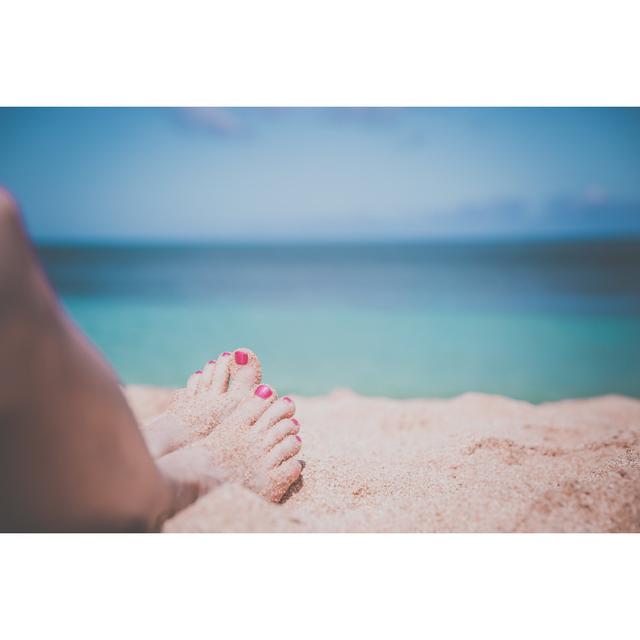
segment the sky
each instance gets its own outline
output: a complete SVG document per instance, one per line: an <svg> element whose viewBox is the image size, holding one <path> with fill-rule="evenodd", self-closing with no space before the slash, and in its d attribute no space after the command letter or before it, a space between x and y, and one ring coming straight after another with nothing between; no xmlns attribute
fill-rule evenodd
<svg viewBox="0 0 640 640"><path fill-rule="evenodd" d="M10 189L21 204L31 234L40 242L275 240L317 239L368 240L443 237L547 236L640 234L640 109L300 109L36 108L0 108L0 184Z"/></svg>

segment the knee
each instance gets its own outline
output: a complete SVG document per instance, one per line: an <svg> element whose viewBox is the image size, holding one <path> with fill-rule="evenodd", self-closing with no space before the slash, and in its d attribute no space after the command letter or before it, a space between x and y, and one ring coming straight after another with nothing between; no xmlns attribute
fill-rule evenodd
<svg viewBox="0 0 640 640"><path fill-rule="evenodd" d="M0 293L6 292L6 286L14 286L20 281L27 267L34 262L30 248L30 244L19 208L15 200L9 191L0 186Z"/></svg>
<svg viewBox="0 0 640 640"><path fill-rule="evenodd" d="M16 221L20 219L19 209L15 200L9 192L8 190L0 186L0 222L5 223L5 222Z"/></svg>
<svg viewBox="0 0 640 640"><path fill-rule="evenodd" d="M17 202L9 192L0 185L0 243L11 245L17 241L19 236L23 236L22 229L23 231L22 217Z"/></svg>

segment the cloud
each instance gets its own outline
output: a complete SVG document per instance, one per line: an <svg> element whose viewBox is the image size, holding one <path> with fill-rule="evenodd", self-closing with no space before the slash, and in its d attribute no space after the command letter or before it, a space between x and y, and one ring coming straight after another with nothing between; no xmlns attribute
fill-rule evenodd
<svg viewBox="0 0 640 640"><path fill-rule="evenodd" d="M604 197L601 191L587 192L577 195L555 197L537 205L524 199L512 198L502 198L472 203L447 209L426 209L416 212L408 212L401 216L396 216L392 225L380 218L379 225L397 231L399 235L412 235L430 237L553 236L579 236L640 234L640 201L616 199L609 196Z"/></svg>
<svg viewBox="0 0 640 640"><path fill-rule="evenodd" d="M264 126L269 126L276 122L281 122L283 118L307 118L332 127L347 127L366 128L381 130L400 127L404 123L404 116L412 110L406 108L362 107L297 108L293 107L235 108L207 107L188 107L174 110L180 123L194 129L220 136L236 136L244 134L250 130L255 132ZM411 134L416 135L415 129Z"/></svg>
<svg viewBox="0 0 640 640"><path fill-rule="evenodd" d="M522 220L522 230L531 233L570 235L584 235L640 233L640 201L631 201L609 197L601 190L588 190L578 200L574 197L563 197L547 201L538 211L534 210L527 220Z"/></svg>
<svg viewBox="0 0 640 640"><path fill-rule="evenodd" d="M316 110L331 122L350 124L367 125L385 125L402 121L400 117L406 114L408 108L374 107L329 107L327 108L320 108Z"/></svg>
<svg viewBox="0 0 640 640"><path fill-rule="evenodd" d="M176 111L181 123L193 128L205 131L212 134L222 136L232 136L240 134L245 130L244 124L234 111L226 108L210 107L190 107L188 108L181 108Z"/></svg>
<svg viewBox="0 0 640 640"><path fill-rule="evenodd" d="M560 232L595 233L611 234L618 233L640 233L640 201L618 199L607 196L605 192L594 192L580 198L564 197L558 198L549 202L543 211L539 222Z"/></svg>
<svg viewBox="0 0 640 640"><path fill-rule="evenodd" d="M586 187L581 197L582 203L588 206L597 206L607 203L608 195L604 187L598 184L591 184Z"/></svg>

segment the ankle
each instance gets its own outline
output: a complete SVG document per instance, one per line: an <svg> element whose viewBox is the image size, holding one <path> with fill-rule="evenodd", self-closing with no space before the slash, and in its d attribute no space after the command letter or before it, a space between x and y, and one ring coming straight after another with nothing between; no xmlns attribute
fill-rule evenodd
<svg viewBox="0 0 640 640"><path fill-rule="evenodd" d="M229 479L228 473L214 464L206 448L197 445L182 448L158 459L157 464L165 483L168 488L170 495L169 517L188 506L217 486Z"/></svg>

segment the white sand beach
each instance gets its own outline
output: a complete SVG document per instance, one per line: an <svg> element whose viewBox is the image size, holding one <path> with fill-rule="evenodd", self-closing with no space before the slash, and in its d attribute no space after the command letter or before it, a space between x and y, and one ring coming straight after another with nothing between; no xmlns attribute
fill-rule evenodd
<svg viewBox="0 0 640 640"><path fill-rule="evenodd" d="M166 523L166 532L640 532L640 401L616 395L535 405L497 396L466 394L450 400L397 400L363 397L342 389L326 396L313 398L294 397L304 445L301 456L305 463L303 476L281 504L270 504L242 486L229 484L216 489ZM163 411L172 390L153 387L129 386L126 393L140 422Z"/></svg>

